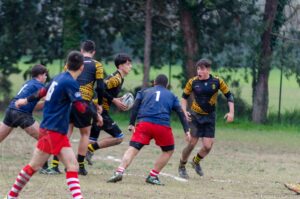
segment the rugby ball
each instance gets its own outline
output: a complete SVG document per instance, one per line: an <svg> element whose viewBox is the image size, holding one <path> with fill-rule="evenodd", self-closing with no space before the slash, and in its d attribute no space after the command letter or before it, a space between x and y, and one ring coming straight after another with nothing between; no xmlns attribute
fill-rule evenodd
<svg viewBox="0 0 300 199"><path fill-rule="evenodd" d="M126 105L128 108L125 110L130 110L132 107L134 103L134 98L132 94L133 93L128 92L124 94L121 98L122 103Z"/></svg>

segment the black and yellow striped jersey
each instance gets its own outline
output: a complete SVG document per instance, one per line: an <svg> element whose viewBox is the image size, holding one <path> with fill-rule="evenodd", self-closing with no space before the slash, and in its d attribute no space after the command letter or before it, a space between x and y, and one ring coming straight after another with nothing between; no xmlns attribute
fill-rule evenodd
<svg viewBox="0 0 300 199"><path fill-rule="evenodd" d="M104 76L104 72L103 65L99 62L89 57L84 57L84 68L82 72L77 79L78 83L79 81L81 95L84 100L90 101L93 99L94 93L94 87L95 81L99 80L103 80Z"/></svg>
<svg viewBox="0 0 300 199"><path fill-rule="evenodd" d="M210 75L209 79L205 80L199 80L198 76L191 78L187 83L183 91L182 98L187 99L193 92L194 98L192 104L191 109L197 113L202 114L207 114L211 113L215 111L215 107L217 100L218 92L219 90L224 94L228 101L232 101L233 103L233 96L230 91L229 88L225 82L221 79L217 77Z"/></svg>
<svg viewBox="0 0 300 199"><path fill-rule="evenodd" d="M119 94L122 88L122 87L124 80L120 72L118 70L108 76L104 79L104 84L105 90L103 100L103 109L107 111L109 111L110 106L112 102L112 99L118 97Z"/></svg>

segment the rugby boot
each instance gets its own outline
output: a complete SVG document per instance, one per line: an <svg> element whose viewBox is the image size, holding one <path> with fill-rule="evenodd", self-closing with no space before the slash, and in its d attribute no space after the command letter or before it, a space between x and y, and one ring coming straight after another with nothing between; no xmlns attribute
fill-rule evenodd
<svg viewBox="0 0 300 199"><path fill-rule="evenodd" d="M88 165L93 165L92 158L94 154L93 152L89 151L87 151L85 158L88 163Z"/></svg>
<svg viewBox="0 0 300 199"><path fill-rule="evenodd" d="M298 194L300 194L300 183L292 184L286 183L284 184L286 188Z"/></svg>
<svg viewBox="0 0 300 199"><path fill-rule="evenodd" d="M154 177L149 175L146 179L145 182L150 184L163 186L164 184L160 182L159 178L156 176Z"/></svg>
<svg viewBox="0 0 300 199"><path fill-rule="evenodd" d="M51 167L50 167L45 170L42 170L44 171L39 173L43 174L52 175L57 175L61 174L61 171L60 171L58 166L53 166Z"/></svg>
<svg viewBox="0 0 300 199"><path fill-rule="evenodd" d="M180 165L178 168L178 172L180 177L185 179L189 179L189 175L187 174L186 167L184 165Z"/></svg>
<svg viewBox="0 0 300 199"><path fill-rule="evenodd" d="M85 169L84 162L83 164L79 164L79 168L78 173L80 175L86 176L88 173L89 172Z"/></svg>
<svg viewBox="0 0 300 199"><path fill-rule="evenodd" d="M123 174L124 173L116 172L115 172L111 178L107 180L107 183L115 183L122 180Z"/></svg>
<svg viewBox="0 0 300 199"><path fill-rule="evenodd" d="M200 163L196 163L193 161L191 161L191 164L195 171L199 176L203 176L204 174L200 165Z"/></svg>

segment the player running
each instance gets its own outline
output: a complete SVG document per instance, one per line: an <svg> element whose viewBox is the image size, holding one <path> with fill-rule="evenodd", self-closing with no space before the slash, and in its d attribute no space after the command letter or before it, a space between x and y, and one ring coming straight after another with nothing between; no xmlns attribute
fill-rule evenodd
<svg viewBox="0 0 300 199"><path fill-rule="evenodd" d="M129 55L122 53L116 56L114 62L117 69L114 73L105 78L104 82L105 84L105 88L103 102L103 110L102 115L103 121L103 125L104 126L100 127L94 123L93 124L91 129L90 142L91 144L88 145L88 151L86 157L86 159L91 166L92 164L92 157L95 151L101 148L104 148L120 144L123 141L124 135L119 127L115 121L110 117L109 113L110 105L113 103L120 109L124 111L127 109L126 105L122 103L120 98L118 96L122 88L124 81L124 77L128 75L132 68L131 59ZM103 130L111 136L97 141L100 135L100 130Z"/></svg>
<svg viewBox="0 0 300 199"><path fill-rule="evenodd" d="M234 118L234 100L229 88L223 80L210 74L211 61L206 59L201 59L196 63L197 75L188 81L184 89L182 96L182 107L187 119L190 123L191 131L191 139L186 147L183 149L178 170L180 177L188 179L189 178L185 166L192 151L200 138L202 138L202 147L194 157L191 163L197 174L203 177L203 172L199 162L210 152L213 145L215 134L215 106L219 89L224 94L228 101L229 111L225 116L227 122L232 122ZM187 112L187 100L193 92L194 100L191 107L191 112Z"/></svg>
<svg viewBox="0 0 300 199"><path fill-rule="evenodd" d="M148 145L153 138L157 144L161 149L162 153L154 164L154 168L150 171L149 175L146 179L146 182L155 185L163 185L158 178L160 172L168 162L174 151L174 139L171 127L170 126L170 116L173 109L178 114L187 138L188 139L190 138L190 134L187 122L177 97L167 89L168 79L166 76L161 74L156 77L155 82L155 86L138 92L133 106L128 129L133 132L129 147L123 156L122 161L112 177L106 182L116 182L121 181L125 170L131 163L140 150L144 145ZM138 122L134 128L136 118Z"/></svg>

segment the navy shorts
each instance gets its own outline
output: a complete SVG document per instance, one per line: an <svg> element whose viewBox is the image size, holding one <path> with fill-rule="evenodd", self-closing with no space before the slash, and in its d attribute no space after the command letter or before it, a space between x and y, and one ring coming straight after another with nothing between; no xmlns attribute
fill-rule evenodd
<svg viewBox="0 0 300 199"><path fill-rule="evenodd" d="M90 126L91 126L92 122L92 116L91 114L86 112L87 113L81 113L73 106L72 105L70 116L70 123L73 123L76 128L84 128ZM89 108L97 109L96 108L96 107L92 102L86 101L84 101L88 104Z"/></svg>
<svg viewBox="0 0 300 199"><path fill-rule="evenodd" d="M191 115L192 121L190 122L191 134L194 137L198 137L203 138L201 137L214 138L215 136L215 124L216 116L215 112L211 113L207 115L200 114L193 112L191 112Z"/></svg>
<svg viewBox="0 0 300 199"><path fill-rule="evenodd" d="M109 115L107 111L103 110L102 114L101 115L103 118L103 126L101 127L97 126L95 122L93 122L91 130L90 139L92 141L97 141L100 135L100 131L102 130L106 132L115 138L123 138L124 136L124 135L121 130L117 124Z"/></svg>
<svg viewBox="0 0 300 199"><path fill-rule="evenodd" d="M20 126L23 129L32 126L35 122L34 118L33 118L32 114L26 113L13 109L8 108L6 111L5 116L3 122L6 125L10 127L15 128Z"/></svg>

